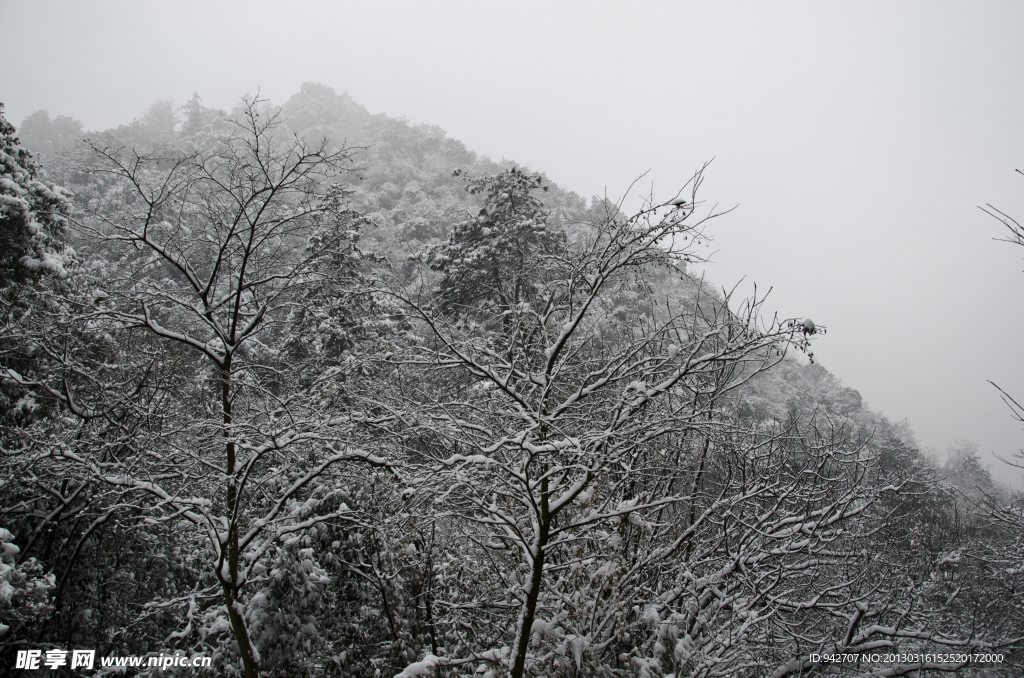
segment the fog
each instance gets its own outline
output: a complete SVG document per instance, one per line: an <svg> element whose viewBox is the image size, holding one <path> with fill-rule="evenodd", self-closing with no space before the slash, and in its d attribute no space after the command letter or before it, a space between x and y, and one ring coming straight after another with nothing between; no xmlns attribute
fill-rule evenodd
<svg viewBox="0 0 1024 678"><path fill-rule="evenodd" d="M772 291L765 308L784 316L808 316L829 329L815 344L816 359L893 420L908 419L922 445L940 452L957 438L977 441L1000 481L1021 484L1020 472L1007 470L989 455L1012 456L1024 437L988 380L1024 396L1024 295L1023 250L996 241L1003 227L977 208L986 203L1024 219L1024 137L1024 84L1018 70L1024 59L1024 5L1015 2L701 3L357 3L39 2L3 0L4 65L0 73L0 100L15 126L36 109L73 117L95 131L140 117L159 98L182 104L198 91L206 105L229 109L247 92L282 103L309 80L346 92L372 111L439 126L480 154L518 161L584 196L622 196L638 178L627 206L651 192L667 199L704 162L713 159L703 193L709 204L739 208L714 224L713 258L706 274L720 286Z"/></svg>

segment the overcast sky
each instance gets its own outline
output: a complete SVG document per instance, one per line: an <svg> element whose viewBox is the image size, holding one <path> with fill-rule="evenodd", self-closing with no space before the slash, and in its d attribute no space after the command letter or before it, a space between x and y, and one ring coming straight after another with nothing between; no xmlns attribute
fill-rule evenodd
<svg viewBox="0 0 1024 678"><path fill-rule="evenodd" d="M922 445L942 451L956 438L977 441L984 452L1010 455L1024 445L1024 436L986 379L1024 397L1024 249L993 241L1002 227L976 207L989 202L1024 221L1024 157L1024 3L1020 2L532 2L137 2L0 0L0 23L3 27L0 98L15 125L36 109L77 118L93 131L139 118L159 98L182 104L198 91L206 105L229 109L245 94L257 92L281 104L310 79L348 93L371 111L439 126L480 154L521 162L584 196L619 196L645 171L641 187L667 198L705 161L713 158L703 197L736 211L714 224L714 263L706 270L717 284L731 287L741 279L772 290L767 307L785 316L809 316L829 329L814 347L818 360L893 420L908 418ZM994 463L997 479L1020 481L1020 474Z"/></svg>

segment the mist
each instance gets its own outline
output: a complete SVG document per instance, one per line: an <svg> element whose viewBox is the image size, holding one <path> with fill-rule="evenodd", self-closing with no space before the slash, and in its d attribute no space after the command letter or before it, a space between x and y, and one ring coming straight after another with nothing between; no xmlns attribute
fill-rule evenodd
<svg viewBox="0 0 1024 678"><path fill-rule="evenodd" d="M240 675L430 675L463 667L499 675L684 675L717 651L725 666L746 666L753 646L772 648L757 670L793 676L846 647L828 624L901 624L947 594L941 582L967 582L949 617L914 617L933 652L961 645L1020 661L1019 610L998 608L984 634L962 620L969 606L1008 604L1021 574L1019 497L1024 425L999 392L1024 403L1024 248L991 211L1024 222L1023 5L1016 2L641 2L275 2L165 3L0 0L5 59L0 74L2 112L43 169L8 163L19 184L29 236L0 261L18 296L0 336L5 435L14 481L0 485L13 523L0 523L0 555L24 585L27 616L0 622L29 652L31 638L92 628L74 599L139 630L115 647L127 657L163 652L175 638ZM281 153L268 163L312 178L286 186L268 213L300 216L250 223L255 236L286 244L260 264L289 273L251 283L239 272L218 304L216 272L204 293L187 257L211 256L194 270L244 270L210 205L242 204L260 194L221 181L233 171L271 179L258 154L224 152L271 139ZM732 538L783 574L779 590L813 590L834 575L841 597L827 605L765 599L759 583L712 584L699 567L727 569ZM565 271L629 268L581 242L619 242L626 222L643 231L631 280L594 293L601 320L555 300L581 283ZM618 390L583 414L544 398L601 389L581 376L589 347L609 345L646 356L608 381ZM795 527L809 524L808 548L828 550L841 533L848 554L801 580ZM109 571L138 575L128 601L105 609L91 587ZM217 316L228 308L258 329L237 359ZM627 412L637 463L615 455L608 412ZM67 251L56 244L74 204L83 244ZM128 609L144 594L169 610L144 623ZM756 503L779 487L797 503L775 514ZM786 614L821 637L778 640ZM905 558L912 584L878 592L863 582L894 583ZM551 455L537 477L515 454ZM175 269L159 281L139 250ZM245 463L258 489L234 494ZM715 601L715 620L681 601ZM109 394L140 379L126 406ZM515 333L533 321L550 344ZM190 546L152 545L149 529ZM166 241L150 241L145 205ZM60 175L78 195L72 200L51 185ZM767 535L791 540L774 551L757 541ZM558 359L560 331L578 353ZM640 581L641 559L665 579ZM79 503L84 527L59 516ZM567 510L566 527L548 514L549 502ZM758 573L749 562L722 578ZM812 488L801 463L820 470ZM625 219L658 204L647 221ZM73 385L93 394L76 404ZM749 628L758 641L732 641Z"/></svg>

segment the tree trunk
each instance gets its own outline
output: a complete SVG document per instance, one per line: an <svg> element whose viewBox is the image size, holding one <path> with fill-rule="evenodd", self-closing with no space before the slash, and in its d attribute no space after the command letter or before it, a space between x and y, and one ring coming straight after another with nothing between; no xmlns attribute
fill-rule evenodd
<svg viewBox="0 0 1024 678"><path fill-rule="evenodd" d="M238 644L244 667L246 678L259 678L259 669L252 650L244 620L235 606L236 599L236 588L225 583L223 587L225 600L233 633Z"/></svg>
<svg viewBox="0 0 1024 678"><path fill-rule="evenodd" d="M543 574L545 555L545 548L549 540L551 518L548 512L548 484L546 476L542 481L541 496L541 514L539 524L539 532L536 544L536 552L533 562L530 585L525 605L519 621L514 659L511 674L512 678L523 678L525 670L525 662L533 624L536 614L539 593L543 580Z"/></svg>
<svg viewBox="0 0 1024 678"><path fill-rule="evenodd" d="M228 485L226 495L226 504L229 527L226 544L221 544L222 556L227 558L229 581L224 581L222 571L218 573L222 580L225 602L232 628L243 662L246 678L258 678L259 670L249 639L244 619L236 607L238 584L239 540L236 511L238 498L235 477L236 452L230 429L232 423L231 400L231 357L228 353L221 367L222 395L222 405Z"/></svg>

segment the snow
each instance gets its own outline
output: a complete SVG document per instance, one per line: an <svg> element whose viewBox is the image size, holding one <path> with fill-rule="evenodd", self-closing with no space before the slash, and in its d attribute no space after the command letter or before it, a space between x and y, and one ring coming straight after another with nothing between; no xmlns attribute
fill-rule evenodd
<svg viewBox="0 0 1024 678"><path fill-rule="evenodd" d="M427 653L423 660L413 663L408 666L400 673L395 676L395 678L413 678L419 676L432 676L434 668L448 664L450 660L444 657L437 657L431 653Z"/></svg>
<svg viewBox="0 0 1024 678"><path fill-rule="evenodd" d="M550 623L542 619L535 619L531 627L530 635L537 635L543 637L554 637L558 635L558 630L555 624Z"/></svg>
<svg viewBox="0 0 1024 678"><path fill-rule="evenodd" d="M568 641L568 648L572 654L578 672L581 668L583 652L589 645L589 637L572 636Z"/></svg>
<svg viewBox="0 0 1024 678"><path fill-rule="evenodd" d="M493 649L476 655L478 659L495 662L503 662L509 655L511 649L507 647L503 647L499 649Z"/></svg>
<svg viewBox="0 0 1024 678"><path fill-rule="evenodd" d="M14 594L15 590L11 584L5 580L0 583L0 600L9 605Z"/></svg>
<svg viewBox="0 0 1024 678"><path fill-rule="evenodd" d="M461 462L481 464L493 464L498 463L493 459L484 455L470 455L466 456L457 454L441 461L445 466L451 466L457 463Z"/></svg>
<svg viewBox="0 0 1024 678"><path fill-rule="evenodd" d="M231 632L231 626L229 621L223 615L218 615L211 625L206 629L204 631L203 635L214 635L222 632L229 633Z"/></svg>
<svg viewBox="0 0 1024 678"><path fill-rule="evenodd" d="M653 626L658 626L661 622L661 618L657 610L654 606L648 606L645 610L643 616L643 620L649 623Z"/></svg>
<svg viewBox="0 0 1024 678"><path fill-rule="evenodd" d="M656 660L651 660L638 657L631 657L631 663L636 674L637 678L654 678L661 675L661 669L660 662Z"/></svg>

